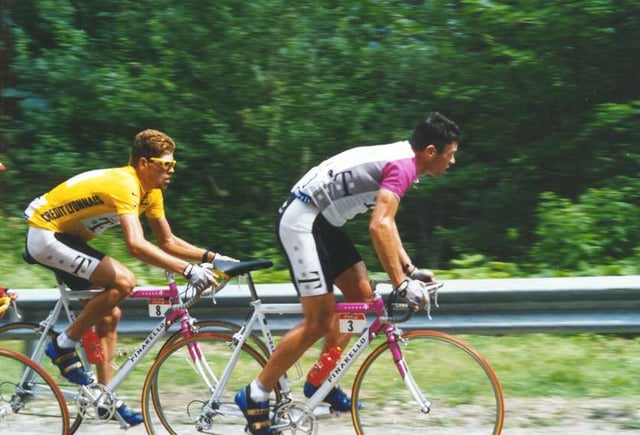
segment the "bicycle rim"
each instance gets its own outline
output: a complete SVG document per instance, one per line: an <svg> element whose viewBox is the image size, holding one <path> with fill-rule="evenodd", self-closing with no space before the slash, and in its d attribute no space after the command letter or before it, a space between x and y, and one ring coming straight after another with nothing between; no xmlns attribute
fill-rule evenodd
<svg viewBox="0 0 640 435"><path fill-rule="evenodd" d="M20 353L0 348L0 433L11 433L24 435L45 433L66 435L70 433L69 422L69 413L65 399L52 378L39 365ZM30 373L25 382L21 382L24 372Z"/></svg>
<svg viewBox="0 0 640 435"><path fill-rule="evenodd" d="M30 355L33 349L41 335L41 329L38 323L22 322L13 322L0 326L0 338L2 341L3 345L6 349L5 343L12 342L12 349L26 355ZM50 330L48 334L50 339L56 337L56 331Z"/></svg>
<svg viewBox="0 0 640 435"><path fill-rule="evenodd" d="M374 349L364 361L355 378L352 394L353 404L361 403L360 409L352 407L352 419L357 434L361 435L380 427L388 428L386 435L414 433L418 431L432 435L477 434L499 434L502 429L504 414L504 402L501 388L495 373L481 355L462 340L436 331L412 331L402 337L407 340L401 347L404 358L419 389L431 405L429 413L423 413L398 372L386 342Z"/></svg>
<svg viewBox="0 0 640 435"><path fill-rule="evenodd" d="M231 335L213 332L204 332L188 338L178 340L159 355L147 374L142 390L142 406L145 425L148 433L169 433L182 435L199 433L198 422L211 425L202 431L217 434L242 433L246 424L246 420L234 402L234 395L257 376L266 362L260 352L246 343L243 347L238 360L227 384L221 386L218 381L231 356L234 347L230 346ZM197 342L204 356L204 362L216 377L210 380L211 386L206 384L202 374L196 367L190 354L189 345ZM211 387L223 390L220 401L214 405L215 410L202 419L202 412L212 393ZM279 394L273 394L273 403L279 399Z"/></svg>
<svg viewBox="0 0 640 435"><path fill-rule="evenodd" d="M35 323L23 322L13 322L0 327L0 338L2 341L2 347L8 349L15 351L28 356L41 366L46 373L51 376L55 383L61 391L66 401L71 407L69 408L72 420L70 433L74 433L78 428L82 422L82 417L78 414L77 409L74 405L78 390L78 385L72 383L62 376L59 370L43 352L41 358L34 358L33 352L41 335L41 330L39 325ZM49 339L54 339L56 335L55 331L51 330L48 332Z"/></svg>

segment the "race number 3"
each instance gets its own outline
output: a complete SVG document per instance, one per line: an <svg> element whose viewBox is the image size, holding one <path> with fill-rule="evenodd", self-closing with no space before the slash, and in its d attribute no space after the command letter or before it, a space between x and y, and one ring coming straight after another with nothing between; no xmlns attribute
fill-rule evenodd
<svg viewBox="0 0 640 435"><path fill-rule="evenodd" d="M164 317L171 305L169 298L150 298L148 307L149 309L149 317Z"/></svg>
<svg viewBox="0 0 640 435"><path fill-rule="evenodd" d="M340 332L345 333L358 333L364 330L367 324L366 317L364 313L339 313L339 328Z"/></svg>

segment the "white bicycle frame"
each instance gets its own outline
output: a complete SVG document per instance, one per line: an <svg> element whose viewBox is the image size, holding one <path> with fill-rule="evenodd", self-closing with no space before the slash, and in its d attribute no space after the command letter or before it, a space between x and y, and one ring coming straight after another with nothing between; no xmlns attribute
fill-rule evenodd
<svg viewBox="0 0 640 435"><path fill-rule="evenodd" d="M379 295L375 294L375 302L365 303L348 303L342 302L336 303L336 312L360 312L379 313L373 321L367 321L367 325L360 334L351 348L346 352L327 378L314 394L303 403L309 410L313 410L321 404L326 396L367 348L379 331L384 331L391 350L396 358L396 364L400 373L422 412L428 413L431 405L418 388L402 355L397 342L390 337L395 337L397 328L387 320L381 321L380 310L384 309L384 302ZM266 320L268 315L302 314L302 305L298 303L273 303L263 304L259 298L250 303L253 309L252 313L241 329L233 337L234 350L218 382L223 388L213 388L207 408L220 401L225 387L234 370L243 347L255 326L259 324L270 354L275 350L275 340ZM279 385L284 397L283 403L291 400L291 392L285 375L279 381ZM278 424L271 426L274 431L278 429ZM303 419L305 415L298 415L298 418Z"/></svg>

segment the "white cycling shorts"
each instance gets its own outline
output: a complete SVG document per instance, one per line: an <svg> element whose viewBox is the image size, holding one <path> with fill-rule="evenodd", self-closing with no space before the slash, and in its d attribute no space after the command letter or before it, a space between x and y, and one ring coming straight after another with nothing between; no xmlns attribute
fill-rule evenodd
<svg viewBox="0 0 640 435"><path fill-rule="evenodd" d="M306 203L292 196L285 203L281 208L276 231L277 238L288 259L291 276L298 293L302 297L320 295L333 292L334 279L350 267L362 260L353 243L341 228L331 225L320 213L318 208L312 204Z"/></svg>
<svg viewBox="0 0 640 435"><path fill-rule="evenodd" d="M45 266L62 271L62 272L88 281L104 256L104 254L88 245L83 241L72 236L30 226L27 233L26 242L27 253L39 263Z"/></svg>

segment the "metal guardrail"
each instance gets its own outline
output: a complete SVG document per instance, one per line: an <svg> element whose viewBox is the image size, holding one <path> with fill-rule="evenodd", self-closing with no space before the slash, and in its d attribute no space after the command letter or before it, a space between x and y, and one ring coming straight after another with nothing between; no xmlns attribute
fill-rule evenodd
<svg viewBox="0 0 640 435"><path fill-rule="evenodd" d="M510 334L537 332L572 333L586 332L628 334L640 334L640 276L597 276L599 277L449 280L439 293L439 307L432 310L433 319L429 320L424 312L418 313L402 325L403 329L433 329L455 333ZM209 299L200 300L190 312L200 319L214 318L241 323L249 311L249 293L245 285L230 283L216 298L216 305ZM36 322L45 318L57 298L57 289L16 289L23 320ZM118 331L122 334L138 335L147 333L160 320L148 317L148 307L143 300L128 300L123 303L123 318ZM263 302L281 303L299 301L292 284L258 284L258 293ZM272 328L277 331L287 331L300 320L300 316L271 316L269 320ZM17 320L11 310L0 324ZM390 290L390 286L381 286L380 292L384 294Z"/></svg>

